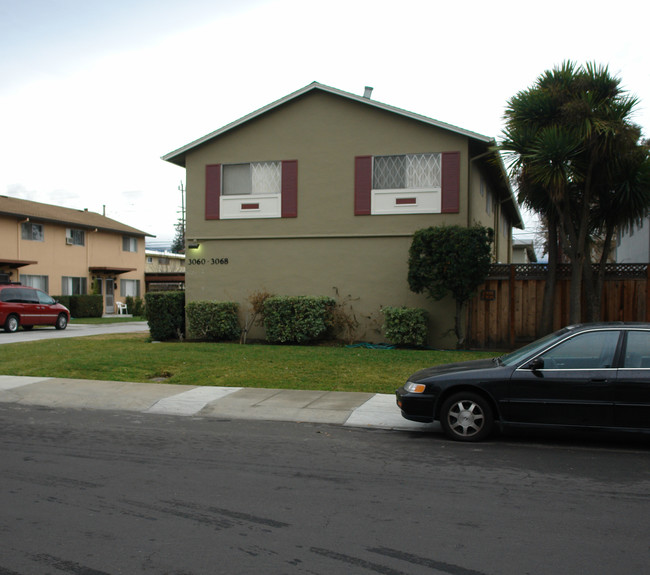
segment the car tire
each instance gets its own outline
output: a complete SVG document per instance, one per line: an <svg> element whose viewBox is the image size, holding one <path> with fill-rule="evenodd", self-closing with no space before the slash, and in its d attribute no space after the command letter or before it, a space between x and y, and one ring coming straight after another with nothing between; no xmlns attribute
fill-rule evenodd
<svg viewBox="0 0 650 575"><path fill-rule="evenodd" d="M492 409L488 401L481 395L470 392L463 392L452 395L443 403L440 414L440 423L445 433L453 440L469 442L483 440L491 433L494 425L494 417Z"/></svg>
<svg viewBox="0 0 650 575"><path fill-rule="evenodd" d="M66 315L64 314L60 314L57 318L55 325L56 330L62 330L66 329L68 323L68 319Z"/></svg>
<svg viewBox="0 0 650 575"><path fill-rule="evenodd" d="M18 316L12 314L7 317L4 325L4 329L6 332L13 333L17 331L19 327L20 323Z"/></svg>

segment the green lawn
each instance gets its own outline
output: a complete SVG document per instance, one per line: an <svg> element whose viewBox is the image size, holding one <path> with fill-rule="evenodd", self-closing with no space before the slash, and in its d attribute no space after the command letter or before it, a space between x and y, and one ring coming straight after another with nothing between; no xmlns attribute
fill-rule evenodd
<svg viewBox="0 0 650 575"><path fill-rule="evenodd" d="M281 346L228 343L199 343L193 342L151 343L147 334L122 334L116 335L60 339L1 345L0 374L142 382L161 382L185 385L203 385L353 391L392 393L412 372L431 365L498 355L490 352L467 352L424 350L383 350L348 347L313 346Z"/></svg>

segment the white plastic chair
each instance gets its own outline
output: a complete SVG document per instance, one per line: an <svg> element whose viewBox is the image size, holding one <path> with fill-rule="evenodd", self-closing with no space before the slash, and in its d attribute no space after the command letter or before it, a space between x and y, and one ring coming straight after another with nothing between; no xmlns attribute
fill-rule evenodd
<svg viewBox="0 0 650 575"><path fill-rule="evenodd" d="M117 307L118 311L118 314L128 314L127 304L120 302L116 302Z"/></svg>

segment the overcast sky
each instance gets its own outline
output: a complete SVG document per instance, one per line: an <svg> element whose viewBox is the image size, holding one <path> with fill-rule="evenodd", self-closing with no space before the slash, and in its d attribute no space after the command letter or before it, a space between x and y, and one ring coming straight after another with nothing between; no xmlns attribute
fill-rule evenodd
<svg viewBox="0 0 650 575"><path fill-rule="evenodd" d="M638 11L643 3L623 0L617 2L583 1L508 2L415 0L327 0L91 0L0 0L0 194L98 212L157 236L150 245L172 240L181 205L180 186L185 170L159 159L164 155L314 81L360 95L366 85L374 87L373 99L489 136L498 137L503 129L502 116L508 98L531 86L541 73L567 60L605 64L640 101L634 119L650 137L650 73L646 35L647 21Z"/></svg>

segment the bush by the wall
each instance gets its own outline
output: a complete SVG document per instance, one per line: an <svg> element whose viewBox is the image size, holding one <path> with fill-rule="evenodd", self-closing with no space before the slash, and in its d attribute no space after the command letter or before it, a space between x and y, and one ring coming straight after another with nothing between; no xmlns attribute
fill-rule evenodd
<svg viewBox="0 0 650 575"><path fill-rule="evenodd" d="M183 339L185 331L185 293L181 291L176 291L172 292L148 292L145 296L145 307L146 315L152 339L162 341L177 339Z"/></svg>
<svg viewBox="0 0 650 575"><path fill-rule="evenodd" d="M215 340L231 340L239 338L241 331L238 319L238 304L233 302L196 301L188 303L186 307L188 335L193 338Z"/></svg>
<svg viewBox="0 0 650 575"><path fill-rule="evenodd" d="M387 340L395 345L416 346L426 346L428 333L427 324L427 315L425 310L417 308L395 307L385 307L381 310L384 315L384 323L383 327Z"/></svg>
<svg viewBox="0 0 650 575"><path fill-rule="evenodd" d="M103 313L103 295L89 294L87 295L74 295L56 296L53 298L69 309L72 317L75 318L102 317Z"/></svg>
<svg viewBox="0 0 650 575"><path fill-rule="evenodd" d="M134 316L140 316L144 315L144 303L142 298L138 297L126 296L125 301L127 308L128 313Z"/></svg>
<svg viewBox="0 0 650 575"><path fill-rule="evenodd" d="M299 296L295 297L281 296L274 296L265 300L263 313L267 340L272 343L304 343L316 340L325 336L333 324L333 312L336 302L332 297L315 297Z"/></svg>
<svg viewBox="0 0 650 575"><path fill-rule="evenodd" d="M52 296L57 302L63 305L70 310L71 306L70 301L72 296L68 295L55 295L57 296Z"/></svg>

